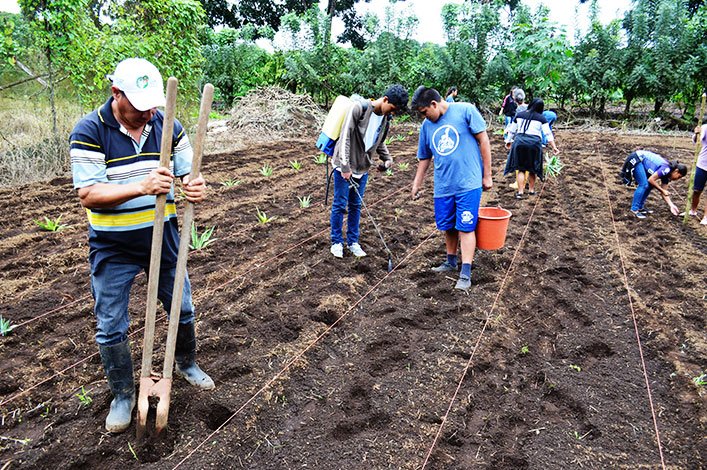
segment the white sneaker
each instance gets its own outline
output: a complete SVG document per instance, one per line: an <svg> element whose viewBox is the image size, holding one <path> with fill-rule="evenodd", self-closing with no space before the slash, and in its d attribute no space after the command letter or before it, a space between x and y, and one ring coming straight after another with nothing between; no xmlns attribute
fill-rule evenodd
<svg viewBox="0 0 707 470"><path fill-rule="evenodd" d="M700 224L703 225L707 225L707 216L706 216L701 220Z"/></svg>
<svg viewBox="0 0 707 470"><path fill-rule="evenodd" d="M359 243L354 243L350 245L348 245L348 249L354 256L359 258L367 256L366 255L366 254L362 249Z"/></svg>
<svg viewBox="0 0 707 470"><path fill-rule="evenodd" d="M689 210L689 216L695 217L698 216L698 212L695 210ZM685 211L683 211L679 213L679 217L680 216L684 217L685 215Z"/></svg>
<svg viewBox="0 0 707 470"><path fill-rule="evenodd" d="M337 243L331 245L330 251L333 256L337 258L343 258L343 244L341 243Z"/></svg>

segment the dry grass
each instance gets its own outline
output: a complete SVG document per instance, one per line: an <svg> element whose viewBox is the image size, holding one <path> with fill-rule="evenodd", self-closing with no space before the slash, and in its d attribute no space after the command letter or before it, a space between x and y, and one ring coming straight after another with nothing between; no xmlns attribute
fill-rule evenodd
<svg viewBox="0 0 707 470"><path fill-rule="evenodd" d="M321 109L309 96L293 94L278 87L262 87L254 90L237 101L232 112L232 117L228 124L231 129L238 130L243 137L252 141L268 141L279 138L285 138L300 137L309 134L313 135L318 132L322 125L326 116Z"/></svg>
<svg viewBox="0 0 707 470"><path fill-rule="evenodd" d="M67 103L57 103L57 133L53 134L51 109L47 100L2 98L0 102L0 186L11 186L50 179L60 175L66 175L70 170L70 163L68 151L68 139L70 131L83 113L78 106Z"/></svg>

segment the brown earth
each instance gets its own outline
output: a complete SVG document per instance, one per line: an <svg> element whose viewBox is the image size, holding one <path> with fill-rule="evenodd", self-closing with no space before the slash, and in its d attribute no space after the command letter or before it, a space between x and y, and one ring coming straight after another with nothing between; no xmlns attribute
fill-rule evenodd
<svg viewBox="0 0 707 470"><path fill-rule="evenodd" d="M473 286L468 293L453 291L454 279L429 272L443 257L443 237L434 228L429 174L423 198L411 202L408 192L415 168L416 130L400 127L394 130L406 139L390 145L398 163L410 163L390 176L373 173L365 199L395 256L396 270L386 274L387 256L367 217L362 217L362 242L368 258L335 260L328 253L328 212L324 205L324 168L313 163L312 139L284 141L206 157L204 171L211 183L210 199L196 209L199 229L215 225L217 241L207 250L190 254L189 269L195 294L200 363L218 383L214 392L194 392L182 379L174 384L167 433L138 444L132 427L123 435L109 435L102 429L110 397L97 354L88 277L85 216L67 178L0 191L1 314L19 327L0 341L0 468L75 469L102 468L406 469L421 468L465 369L470 364L427 466L434 469L503 468L661 468L661 449L666 468L701 469L705 460L705 394L691 379L705 372L707 357L705 342L707 229L693 220L684 227L655 193L648 200L656 212L641 222L627 213L632 192L617 183L615 175L625 156L637 145L651 146L671 157L692 158L689 138L560 131L558 139L566 166L560 178L548 181L537 196L517 202L501 173L506 156L499 135L492 136L496 185L488 197L488 205L500 204L513 212L505 249L477 252ZM146 280L139 278L131 302L133 359L139 365ZM61 215L68 228L58 233L41 232L32 220ZM631 309L633 305L661 443L659 450ZM672 184L677 204L684 205L685 180ZM256 223L256 207L276 218L265 226ZM300 210L296 196L312 195L313 207ZM269 179L258 174L265 161L276 169ZM93 401L86 407L76 397L82 386ZM288 165L294 158L305 164L297 173ZM228 188L219 182L240 179L240 185ZM159 320L160 345L167 322Z"/></svg>

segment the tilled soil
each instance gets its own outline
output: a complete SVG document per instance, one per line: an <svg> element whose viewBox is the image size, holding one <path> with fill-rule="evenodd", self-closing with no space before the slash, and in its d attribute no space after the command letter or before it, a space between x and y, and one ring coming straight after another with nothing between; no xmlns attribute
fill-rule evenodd
<svg viewBox="0 0 707 470"><path fill-rule="evenodd" d="M501 205L513 212L504 249L477 252L472 287L467 293L452 290L456 277L434 274L429 268L443 259L444 240L433 224L431 173L422 198L412 202L408 191L415 170L416 128L393 128L404 140L390 144L397 163L409 163L388 176L372 171L365 201L395 257L395 271L386 273L387 255L364 211L361 243L369 257L334 260L328 252L328 209L324 205L324 166L315 165L312 138L249 147L241 152L205 156L203 169L211 185L209 200L196 208L198 230L215 225L217 241L203 251L190 254L189 269L197 312L198 360L218 385L213 392L196 392L182 379L173 385L168 428L164 435L136 442L134 425L123 435L107 435L102 427L111 399L97 353L89 285L85 215L67 178L0 191L0 280L0 313L19 327L0 341L3 361L0 366L0 468L151 468L344 469L421 468L448 469L490 468L661 468L701 468L705 459L705 389L692 381L706 369L707 228L692 220L684 227L655 193L648 199L655 213L640 222L628 213L632 192L615 180L623 159L639 144L687 162L692 158L690 138L559 131L558 140L566 166L560 177L538 186L538 194L517 202L502 173L506 154L499 136L492 135L495 186L487 197L487 205ZM133 359L139 374L146 289L145 275L137 280L131 302ZM61 215L66 229L57 233L40 232L33 220ZM166 322L160 311L155 368L160 369ZM679 206L684 204L686 181L670 185ZM256 208L275 218L265 225L256 222ZM312 208L300 209L297 197L312 196ZM258 171L265 162L276 169L268 179ZM82 387L93 402L84 406L78 397ZM296 159L305 167L297 173L288 163ZM241 182L232 188L220 184L228 179Z"/></svg>

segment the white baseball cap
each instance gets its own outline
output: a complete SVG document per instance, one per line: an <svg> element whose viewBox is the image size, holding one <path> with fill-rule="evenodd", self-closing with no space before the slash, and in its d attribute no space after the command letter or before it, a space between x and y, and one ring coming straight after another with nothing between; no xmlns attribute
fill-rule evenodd
<svg viewBox="0 0 707 470"><path fill-rule="evenodd" d="M122 61L117 65L114 74L106 76L114 86L123 92L133 106L140 111L145 111L160 106L164 106L166 102L164 94L164 87L161 74L155 66L147 60L140 58L130 58Z"/></svg>

